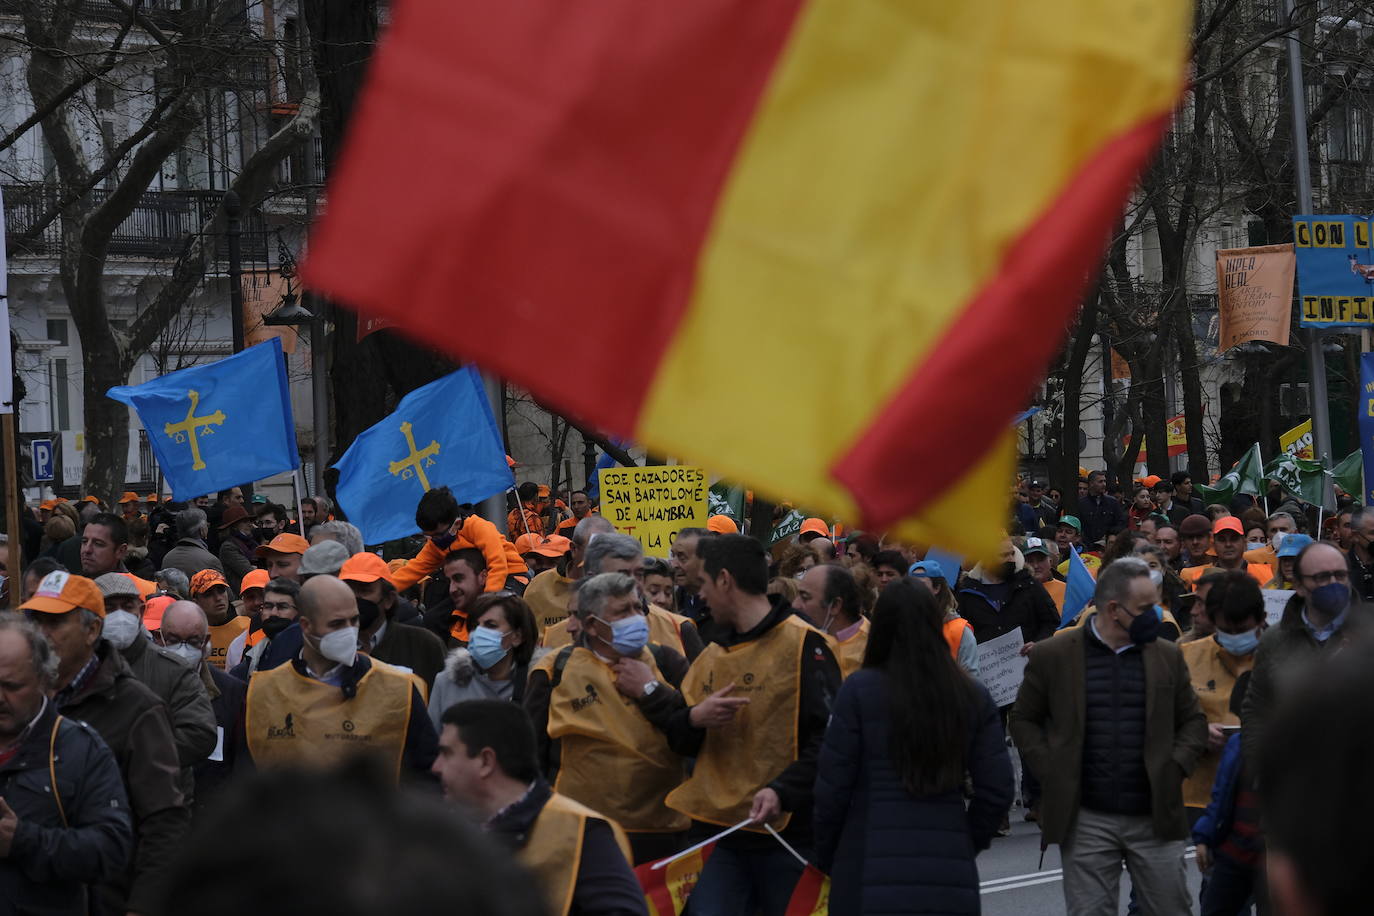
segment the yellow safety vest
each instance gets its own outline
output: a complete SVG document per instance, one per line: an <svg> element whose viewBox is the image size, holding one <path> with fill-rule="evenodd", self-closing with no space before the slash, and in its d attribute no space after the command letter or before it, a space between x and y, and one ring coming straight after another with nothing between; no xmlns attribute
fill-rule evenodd
<svg viewBox="0 0 1374 916"><path fill-rule="evenodd" d="M651 604L647 616L650 629L650 642L670 648L686 657L686 650L682 640L680 626L689 619L655 605Z"/></svg>
<svg viewBox="0 0 1374 916"><path fill-rule="evenodd" d="M690 826L688 818L664 805L664 797L681 783L685 773L681 758L670 750L664 735L641 714L636 701L623 695L616 689L613 669L588 649L575 647L568 658L559 683L550 695L547 734L561 743L560 764L555 788L566 797L591 805L612 818L624 828L634 832L678 832ZM552 679L559 651L546 654L535 667ZM647 647L636 658L649 666L657 680L664 679Z"/></svg>
<svg viewBox="0 0 1374 916"><path fill-rule="evenodd" d="M868 619L861 617L858 630L846 640L840 642L827 633L826 638L836 656L840 669L842 678L847 678L861 667L867 646L870 627Z"/></svg>
<svg viewBox="0 0 1374 916"><path fill-rule="evenodd" d="M528 586L523 596L532 611L541 636L553 629L557 629L568 617L568 602L574 580L560 575L556 570L548 570L534 577Z"/></svg>
<svg viewBox="0 0 1374 916"><path fill-rule="evenodd" d="M1236 657L1222 649L1213 637L1205 637L1179 645L1199 702L1209 724L1240 725L1239 719L1230 712L1230 700L1239 675L1254 668L1254 652L1245 657ZM1220 752L1208 748L1182 786L1184 803L1186 807L1206 808L1211 800L1211 793L1220 761Z"/></svg>
<svg viewBox="0 0 1374 916"><path fill-rule="evenodd" d="M223 624L209 627L209 636L211 644L211 652L209 660L212 665L222 670L226 668L227 652L230 643L249 627L251 621L248 617L236 616Z"/></svg>
<svg viewBox="0 0 1374 916"><path fill-rule="evenodd" d="M517 855L518 860L535 875L553 916L565 916L571 909L582 854L586 822L590 817L604 821L611 827L620 848L628 863L633 861L628 841L622 829L614 821L555 791L543 807L534 824L527 842Z"/></svg>
<svg viewBox="0 0 1374 916"><path fill-rule="evenodd" d="M409 723L413 689L411 676L373 659L370 670L358 681L355 696L346 700L340 689L299 673L292 662L254 674L249 683L246 707L246 728L248 748L257 766L294 765L329 766L357 753L375 753L393 766L398 781Z"/></svg>
<svg viewBox="0 0 1374 916"><path fill-rule="evenodd" d="M687 704L695 705L731 683L736 684L732 696L749 698L749 704L740 708L730 724L708 729L692 775L666 798L668 806L701 821L730 827L749 817L753 796L797 759L801 656L807 633L820 632L793 615L778 623L760 638L727 648L715 642L708 645L689 669L681 689ZM780 830L791 816L785 813L775 825ZM764 827L749 827L755 832L766 833Z"/></svg>

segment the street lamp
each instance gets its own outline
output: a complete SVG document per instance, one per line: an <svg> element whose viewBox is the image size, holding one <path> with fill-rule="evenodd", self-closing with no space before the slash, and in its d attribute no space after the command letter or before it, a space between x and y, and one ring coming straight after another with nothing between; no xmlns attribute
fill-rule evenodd
<svg viewBox="0 0 1374 916"><path fill-rule="evenodd" d="M312 410L314 422L314 454L316 465L316 492L320 491L323 478L323 462L328 461L328 408L324 358L325 322L323 318L300 304L293 283L296 273L296 262L278 231L278 273L286 281L286 289L279 307L262 318L265 326L309 326L311 355Z"/></svg>

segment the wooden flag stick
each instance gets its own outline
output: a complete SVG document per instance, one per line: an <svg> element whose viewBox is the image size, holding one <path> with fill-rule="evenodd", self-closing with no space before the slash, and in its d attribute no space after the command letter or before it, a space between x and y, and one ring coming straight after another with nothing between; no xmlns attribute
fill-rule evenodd
<svg viewBox="0 0 1374 916"><path fill-rule="evenodd" d="M19 582L20 568L20 523L19 502L21 495L18 488L16 436L15 431L15 413L7 412L0 416L0 421L3 425L3 447L5 451L4 465L7 531L6 608L15 606L15 583Z"/></svg>

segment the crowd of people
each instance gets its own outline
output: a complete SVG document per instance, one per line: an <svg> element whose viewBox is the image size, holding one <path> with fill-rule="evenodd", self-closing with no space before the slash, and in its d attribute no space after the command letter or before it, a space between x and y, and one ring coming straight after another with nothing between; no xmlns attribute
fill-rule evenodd
<svg viewBox="0 0 1374 916"><path fill-rule="evenodd" d="M1330 860L1350 861L1365 818L1363 798L1331 803L1327 766L1351 779L1367 738L1364 600L1374 599L1374 511L1351 507L1321 526L1310 508L1272 493L1273 513L1254 505L1203 506L1185 474L1139 481L1126 502L1094 471L1069 501L1034 478L1016 485L1006 538L996 557L978 563L812 518L771 545L724 515L676 533L667 557L653 557L599 513L588 493L523 484L502 530L440 486L425 493L414 510L418 544L389 562L324 498L303 501L299 517L238 487L182 505L126 492L111 511L96 497L43 503L23 518L24 571L10 583L19 612L0 614L0 912L180 913L207 863L237 862L244 888L216 879L223 911L278 911L292 881L372 880L414 872L445 836L472 881L513 874L503 913L647 914L643 867L709 843L686 905L693 916L786 914L808 862L830 877L830 913L979 913L978 855L1022 816L1062 851L1064 900L1069 914L1116 913L1123 866L1142 914L1352 913L1359 884ZM424 825L363 864L347 849L309 874L271 878L272 894L253 885L252 868L281 869L295 849L215 851L250 813L264 837L319 836L351 822L389 838L400 823ZM979 646L1019 631L1027 664L1017 697L999 708L981 677ZM424 875L393 894L370 884L329 912L376 912L449 876ZM1091 601L1074 608L1069 567L1081 561L1093 578ZM1200 899L1190 899L1184 850L1192 843L1203 878ZM1335 682L1359 690L1348 719L1335 718ZM430 794L450 800L452 809L421 814L405 799ZM1302 676L1315 662L1328 674L1313 685ZM1330 818L1314 829L1305 807Z"/></svg>

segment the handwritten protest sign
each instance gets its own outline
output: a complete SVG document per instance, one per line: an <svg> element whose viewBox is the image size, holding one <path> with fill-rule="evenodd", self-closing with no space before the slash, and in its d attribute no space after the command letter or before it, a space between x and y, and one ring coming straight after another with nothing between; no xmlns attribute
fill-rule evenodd
<svg viewBox="0 0 1374 916"><path fill-rule="evenodd" d="M1262 591L1264 599L1266 618L1268 625L1275 626L1280 622L1285 607L1294 594L1294 590L1267 589Z"/></svg>
<svg viewBox="0 0 1374 916"><path fill-rule="evenodd" d="M1024 644L1021 629L1018 627L1007 634L978 645L979 678L988 689L995 704L1001 706L1014 702L1024 675L1028 657L1019 655Z"/></svg>
<svg viewBox="0 0 1374 916"><path fill-rule="evenodd" d="M613 523L618 531L636 537L643 546L646 555L666 557L670 546L679 531L689 527L705 527L708 517L708 477L702 469L688 466L655 466L651 467L620 467L603 469L599 472L601 515Z"/></svg>

